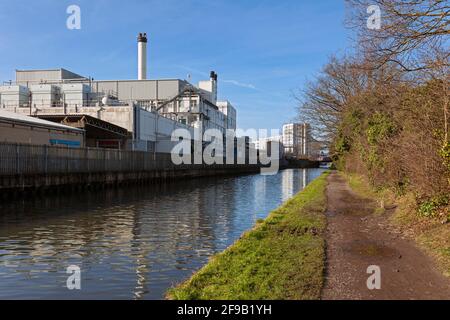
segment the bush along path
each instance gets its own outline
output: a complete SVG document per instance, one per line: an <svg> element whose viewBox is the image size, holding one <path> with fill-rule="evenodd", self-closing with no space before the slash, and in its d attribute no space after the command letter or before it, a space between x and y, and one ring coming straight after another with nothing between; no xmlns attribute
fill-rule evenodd
<svg viewBox="0 0 450 320"><path fill-rule="evenodd" d="M328 204L326 215L328 224L326 236L327 248L326 252L327 260L325 285L321 296L325 299L450 299L450 281L435 268L434 262L417 248L414 242L406 239L392 227L389 218L395 209L389 209L382 213L378 212L378 206L373 199L363 197L354 192L349 186L345 178L335 171L328 178L327 194Z"/></svg>
<svg viewBox="0 0 450 320"><path fill-rule="evenodd" d="M319 299L323 285L323 281L325 257L325 238L326 221L325 217L326 203L325 193L327 172L306 187L305 189L269 215L267 219L259 223L250 231L246 233L233 245L223 252L212 258L210 262L185 282L168 291L167 298L172 299L292 299L296 300L305 299Z"/></svg>

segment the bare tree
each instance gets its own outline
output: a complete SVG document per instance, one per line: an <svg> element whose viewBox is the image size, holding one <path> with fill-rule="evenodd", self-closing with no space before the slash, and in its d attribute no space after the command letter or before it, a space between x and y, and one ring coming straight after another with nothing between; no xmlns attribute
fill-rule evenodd
<svg viewBox="0 0 450 320"><path fill-rule="evenodd" d="M362 53L370 61L373 68L379 68L387 64L394 63L407 73L414 73L414 77L423 83L429 80L439 79L442 83L442 91L445 96L442 107L444 119L444 144L449 142L449 102L448 94L450 66L449 60L450 56L449 44L450 40L450 4L448 0L348 0L350 16L347 20L349 25L356 28ZM368 9L370 5L376 5L380 9L381 17L381 24L380 29L371 29L367 27Z"/></svg>
<svg viewBox="0 0 450 320"><path fill-rule="evenodd" d="M361 70L353 60L346 58L340 60L333 56L329 62L315 79L307 84L306 88L293 95L298 102L298 112L300 120L311 124L314 129L313 133L317 141L321 141L325 144L329 143L335 135L343 112L350 99L364 89L367 83L367 74L362 73Z"/></svg>
<svg viewBox="0 0 450 320"><path fill-rule="evenodd" d="M331 58L318 75L294 96L299 102L299 120L311 123L317 141L327 143L335 153L339 166L367 175L375 185L389 185L398 188L407 186L419 194L430 196L447 193L450 186L448 151L450 147L449 132L450 71L449 56L449 1L425 0L346 0L350 6L350 21L357 29L357 49L354 57ZM381 25L368 25L368 17L376 8L380 9Z"/></svg>
<svg viewBox="0 0 450 320"><path fill-rule="evenodd" d="M437 48L446 55L440 58L448 68L449 51L448 46L450 31L450 3L446 0L347 0L350 14L347 21L350 26L356 28L360 43L365 53L372 61L376 61L380 64L385 64L391 62L398 64L404 71L419 71L436 67L436 60L429 56ZM381 17L381 29L371 29L366 25L369 15L367 9L372 5L376 5L380 9Z"/></svg>

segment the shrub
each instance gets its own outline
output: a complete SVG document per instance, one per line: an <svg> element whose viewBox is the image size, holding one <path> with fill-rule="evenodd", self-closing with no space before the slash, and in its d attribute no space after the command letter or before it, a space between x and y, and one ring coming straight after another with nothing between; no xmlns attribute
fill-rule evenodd
<svg viewBox="0 0 450 320"><path fill-rule="evenodd" d="M391 117L383 113L377 112L372 115L368 122L368 127L366 131L367 139L368 143L373 146L378 144L383 141L392 136L397 132L397 128Z"/></svg>
<svg viewBox="0 0 450 320"><path fill-rule="evenodd" d="M421 216L428 217L434 217L438 214L440 209L449 205L449 196L447 195L439 195L441 196L436 196L432 198L421 202L419 206L419 213Z"/></svg>
<svg viewBox="0 0 450 320"><path fill-rule="evenodd" d="M444 162L444 166L450 171L450 142L448 141L446 142L445 142L439 152L440 156L443 158Z"/></svg>

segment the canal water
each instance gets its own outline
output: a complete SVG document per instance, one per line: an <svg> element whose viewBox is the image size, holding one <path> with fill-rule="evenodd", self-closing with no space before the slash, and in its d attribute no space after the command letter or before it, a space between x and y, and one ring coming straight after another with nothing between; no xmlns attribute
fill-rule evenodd
<svg viewBox="0 0 450 320"><path fill-rule="evenodd" d="M272 176L252 175L233 177L204 178L148 187L132 187L66 195L52 195L28 200L0 203L0 299L161 299L168 288L185 279L207 262L209 257L231 245L245 231L252 228L258 218L265 218L269 212L291 197L322 173L322 169L289 169ZM66 283L69 276L66 269L72 265L79 266L81 273L81 290L69 290Z"/></svg>

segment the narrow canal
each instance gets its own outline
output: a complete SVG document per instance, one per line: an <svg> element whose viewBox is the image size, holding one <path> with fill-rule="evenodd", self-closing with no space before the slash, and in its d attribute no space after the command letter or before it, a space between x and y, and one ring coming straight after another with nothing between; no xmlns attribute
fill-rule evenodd
<svg viewBox="0 0 450 320"><path fill-rule="evenodd" d="M225 249L255 224L257 219L266 217L269 212L291 197L321 173L322 169L289 169L272 176L255 175L220 178L207 178L149 187L132 187L66 195L55 195L14 202L0 203L0 299L38 298L45 299L161 299L168 287L187 278L196 270L206 263L210 256ZM65 272L70 265L80 266L81 274L81 290L67 290L66 282L69 275Z"/></svg>

